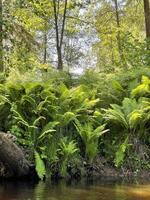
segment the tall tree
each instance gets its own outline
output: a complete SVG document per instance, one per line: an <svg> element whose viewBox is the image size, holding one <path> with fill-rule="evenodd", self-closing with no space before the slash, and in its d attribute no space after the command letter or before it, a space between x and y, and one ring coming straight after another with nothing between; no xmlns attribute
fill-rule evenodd
<svg viewBox="0 0 150 200"><path fill-rule="evenodd" d="M27 71L29 69L33 69L35 65L36 66L38 65L37 62L37 51L39 45L36 40L35 36L37 27L37 24L42 24L43 26L43 21L39 21L39 19L33 14L29 3L28 5L25 1L19 0L7 0L3 1L3 21L6 23L3 23L4 31L5 29L5 34L3 38L4 42L4 46L3 51L5 55L4 60L3 58L4 68L7 73L8 73L12 70L16 69L23 72ZM34 27L33 25L34 22Z"/></svg>
<svg viewBox="0 0 150 200"><path fill-rule="evenodd" d="M120 26L121 28L120 24L120 20L119 9L118 0L114 0L115 8L115 16L116 14L115 18L116 17L117 31L117 37L118 49L120 57L120 59L123 59L123 55L121 42L120 31Z"/></svg>
<svg viewBox="0 0 150 200"><path fill-rule="evenodd" d="M144 57L142 56L141 51L143 54L143 48L141 44L143 43L145 38L143 33L144 31L144 15L141 15L141 11L143 8L143 1L132 0L101 0L100 2L101 4L98 11L97 10L96 21L95 26L98 33L98 36L100 39L95 46L94 50L96 51L97 55L97 65L101 71L121 70L123 68L133 67L134 65L141 66L146 61L143 61ZM136 64L135 62L136 59Z"/></svg>
<svg viewBox="0 0 150 200"><path fill-rule="evenodd" d="M149 0L144 0L144 8L145 22L146 34L146 38L149 39L150 39L150 9ZM150 48L149 46L148 48Z"/></svg>
<svg viewBox="0 0 150 200"><path fill-rule="evenodd" d="M43 61L44 65L47 61L47 42L48 40L47 33L48 35L47 30L45 30L44 33L44 39L43 37L44 42L43 40L44 46L44 50Z"/></svg>
<svg viewBox="0 0 150 200"><path fill-rule="evenodd" d="M59 28L59 22L60 6L60 2L61 4L60 0L56 1L57 0L53 0L54 15L55 23L56 40L56 46L57 52L58 62L57 69L59 70L63 70L63 66L62 53L62 47L63 43L64 31L66 19L67 4L68 2L69 1L65 0L64 4L64 8L62 20L62 25L60 29Z"/></svg>

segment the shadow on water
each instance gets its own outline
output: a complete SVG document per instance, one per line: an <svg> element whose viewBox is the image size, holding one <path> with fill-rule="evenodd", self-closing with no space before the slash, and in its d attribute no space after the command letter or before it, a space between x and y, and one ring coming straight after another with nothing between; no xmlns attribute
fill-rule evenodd
<svg viewBox="0 0 150 200"><path fill-rule="evenodd" d="M150 183L143 183L139 184L138 182L134 183L119 182L105 181L100 181L90 182L82 181L78 183L74 182L69 182L61 181L57 183L55 182L41 182L37 183L20 181L18 182L2 182L0 185L0 200L150 200Z"/></svg>

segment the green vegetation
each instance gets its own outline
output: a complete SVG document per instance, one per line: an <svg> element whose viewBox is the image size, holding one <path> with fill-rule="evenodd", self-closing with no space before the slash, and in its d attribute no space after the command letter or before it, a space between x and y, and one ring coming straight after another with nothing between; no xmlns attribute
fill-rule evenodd
<svg viewBox="0 0 150 200"><path fill-rule="evenodd" d="M112 1L102 0L93 2L87 1L54 1L42 0L38 1L26 0L12 0L8 8L7 1L0 1L0 72L0 131L10 132L17 137L17 144L21 146L28 151L27 159L34 163L39 178L60 176L65 177L69 175L84 174L88 167L93 169L97 159L102 158L111 166L120 169L128 169L134 171L145 169L150 169L150 123L150 77L149 42L150 32L148 28L150 21L147 17L148 4L144 1L127 1L116 0ZM77 66L84 69L88 63L92 65L79 75L70 72ZM91 43L92 52L83 53L87 50L87 43ZM80 37L85 40L85 44L80 48ZM91 60L90 54L96 58L96 66ZM96 37L97 41L92 41Z"/></svg>
<svg viewBox="0 0 150 200"><path fill-rule="evenodd" d="M81 76L78 80L79 84L82 80L82 84L74 86L67 87L65 83L69 81L68 79L63 80L54 78L49 81L42 80L33 82L21 80L15 82L8 79L5 83L0 85L1 91L1 108L1 130L5 131L9 131L16 136L19 144L30 150L29 159L34 160L35 158L36 169L41 180L47 173L47 177L59 171L61 176L66 176L68 167L77 164L76 168L82 165L82 159L91 165L97 156L104 156L106 160L116 167L126 166L135 170L140 167L145 168L149 168L149 162L147 158L149 151L150 140L149 133L150 105L149 98L150 90L149 85L150 81L148 77L142 75L142 81L138 83L135 77L136 87L129 92L128 89L116 80L114 85L114 77L105 81L111 82L110 94L107 90L107 99L105 95L105 85L102 85L101 79L103 75L100 73L94 78L99 80L96 87L92 88L92 84L87 85L83 83L83 79L86 83L86 75ZM103 88L100 94L99 92L100 88ZM113 103L109 105L111 98ZM105 101L105 109L103 106Z"/></svg>

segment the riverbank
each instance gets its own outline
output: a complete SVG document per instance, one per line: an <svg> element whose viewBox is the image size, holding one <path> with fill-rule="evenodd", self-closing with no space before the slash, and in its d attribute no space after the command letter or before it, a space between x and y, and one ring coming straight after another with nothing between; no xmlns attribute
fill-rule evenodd
<svg viewBox="0 0 150 200"><path fill-rule="evenodd" d="M66 177L62 177L57 171L56 173L52 175L51 179L54 181L62 180L63 179L67 181L72 180L80 181L82 179L95 181L100 180L106 180L110 181L117 180L130 180L141 179L145 180L150 181L150 170L143 169L134 171L130 169L124 168L123 167L119 169L116 168L107 163L106 160L104 163L104 158L103 158L100 160L100 157L96 162L90 165L85 163L84 164L84 169L71 169L69 166L68 171ZM12 176L6 168L1 162L0 164L0 179L10 180L21 180L27 180L29 179L35 181L33 180L38 180L38 177L35 170L35 166L32 166L32 167L29 174L31 175L29 176L24 176L20 177Z"/></svg>
<svg viewBox="0 0 150 200"><path fill-rule="evenodd" d="M150 170L145 169L137 170L133 170L125 167L117 168L113 164L109 164L103 157L99 157L90 165L85 163L84 168L84 173L79 176L75 173L76 174L70 173L68 177L69 178L76 178L76 177L80 179L84 178L94 180L100 179L103 180L120 180L118 179L127 180L142 179L150 181Z"/></svg>
<svg viewBox="0 0 150 200"><path fill-rule="evenodd" d="M80 159L73 160L66 165L65 174L62 175L60 169L59 162L55 164L50 165L45 159L44 164L49 172L43 179L51 177L52 180L57 180L61 179L68 180L78 180L85 179L90 180L105 179L109 180L130 179L137 179L141 178L146 180L150 180L150 170L142 168L136 168L128 167L124 164L119 168L115 167L113 162L108 161L105 157L97 156L91 163L87 160L82 158ZM0 179L25 179L38 180L39 178L36 166L33 164L35 160L31 160L29 154L32 154L28 148L24 148L23 146L19 146L16 141L12 140L12 135L7 133L0 132L1 140L3 145L7 146L7 148L1 148L0 165ZM23 171L26 163L28 171ZM126 156L126 160L128 159Z"/></svg>

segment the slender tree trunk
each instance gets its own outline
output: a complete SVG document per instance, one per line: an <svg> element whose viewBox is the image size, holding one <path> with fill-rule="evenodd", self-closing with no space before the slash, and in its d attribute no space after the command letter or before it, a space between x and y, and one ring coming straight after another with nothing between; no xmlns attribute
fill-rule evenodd
<svg viewBox="0 0 150 200"><path fill-rule="evenodd" d="M61 33L60 44L60 48L62 45L63 41L64 31L66 19L67 3L67 0L65 0L64 11L62 25Z"/></svg>
<svg viewBox="0 0 150 200"><path fill-rule="evenodd" d="M58 21L59 7L59 0L58 2L58 6L56 6L56 2L57 4L56 0L53 0L54 13L55 25L56 39L56 43L57 55L58 61L57 68L58 70L62 70L63 68L62 57L61 53L61 49L59 45L59 32Z"/></svg>
<svg viewBox="0 0 150 200"><path fill-rule="evenodd" d="M57 69L61 71L62 69L63 71L63 66L62 55L62 51L61 47L58 47L57 49L58 61L58 65Z"/></svg>
<svg viewBox="0 0 150 200"><path fill-rule="evenodd" d="M4 68L3 63L3 19L2 4L2 0L0 0L0 72L3 72L3 66Z"/></svg>
<svg viewBox="0 0 150 200"><path fill-rule="evenodd" d="M149 0L144 0L144 8L145 22L146 33L146 37L147 39L150 40L150 10ZM149 50L150 48L150 44L149 43L150 41L149 41L148 41L148 45L147 46Z"/></svg>
<svg viewBox="0 0 150 200"><path fill-rule="evenodd" d="M113 45L113 41L111 36L111 46L110 44L111 52L111 60L113 66L114 64L114 58Z"/></svg>
<svg viewBox="0 0 150 200"><path fill-rule="evenodd" d="M121 61L123 59L123 55L121 42L120 31L120 22L119 11L118 4L118 0L114 0L115 6L116 19L117 29L118 27L117 36L118 49Z"/></svg>
<svg viewBox="0 0 150 200"><path fill-rule="evenodd" d="M63 66L62 53L62 47L63 43L64 31L66 19L67 4L67 0L65 0L64 10L62 22L62 26L60 32L59 29L58 21L59 19L58 20L59 12L59 5L60 7L59 1L61 0L58 0L58 2L55 0L53 0L54 14L55 24L56 40L56 46L57 52L58 62L57 69L59 70L63 70ZM57 6L56 4L57 2Z"/></svg>
<svg viewBox="0 0 150 200"><path fill-rule="evenodd" d="M43 63L45 64L47 61L47 31L45 31L44 34L44 50Z"/></svg>

